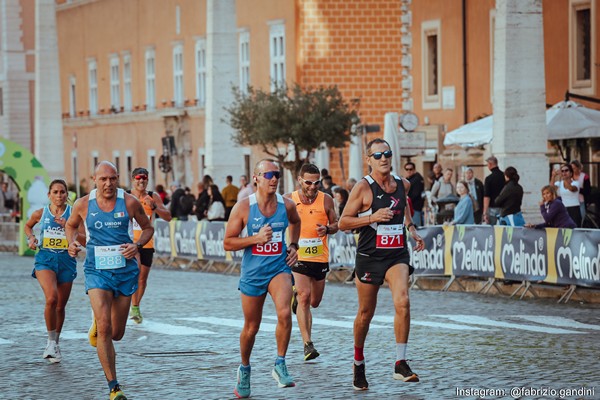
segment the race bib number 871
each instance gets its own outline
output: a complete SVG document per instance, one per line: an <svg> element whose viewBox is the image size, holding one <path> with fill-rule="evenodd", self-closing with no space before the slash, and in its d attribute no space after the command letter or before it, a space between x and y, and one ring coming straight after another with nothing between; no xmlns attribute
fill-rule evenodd
<svg viewBox="0 0 600 400"><path fill-rule="evenodd" d="M393 225L378 225L377 229L376 244L376 248L383 249L393 249L404 248L404 229L403 225L399 224L395 224Z"/></svg>
<svg viewBox="0 0 600 400"><path fill-rule="evenodd" d="M280 230L279 232L273 232L271 240L269 242L262 244L257 244L252 247L252 254L258 256L274 256L282 254L282 246L283 234Z"/></svg>

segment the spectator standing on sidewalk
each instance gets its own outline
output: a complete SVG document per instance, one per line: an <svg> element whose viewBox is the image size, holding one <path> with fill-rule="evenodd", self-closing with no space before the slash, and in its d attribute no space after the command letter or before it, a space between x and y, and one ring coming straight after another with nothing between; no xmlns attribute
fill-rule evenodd
<svg viewBox="0 0 600 400"><path fill-rule="evenodd" d="M291 313L292 285L291 266L297 262L298 241L300 232L300 219L293 202L277 193L280 175L279 166L271 160L261 160L256 165L253 178L257 185L257 192L235 204L226 227L224 242L224 250L229 251L245 250L242 259L239 287L244 318L244 326L240 335L241 364L237 371L237 384L233 394L240 398L249 397L251 393L250 380L251 371L250 358L256 335L259 331L265 299L268 292L274 302L277 318L276 336L277 346L277 356L272 374L279 387L295 387L294 379L289 375L285 361L292 328ZM285 245L285 231L289 227L290 245ZM245 227L248 236L240 237Z"/></svg>
<svg viewBox="0 0 600 400"><path fill-rule="evenodd" d="M206 216L209 221L224 221L225 219L226 211L223 199L217 185L213 184L208 186L207 192L209 200L208 210Z"/></svg>
<svg viewBox="0 0 600 400"><path fill-rule="evenodd" d="M11 216L16 209L17 205L17 196L13 191L9 190L9 186L8 182L2 182L1 187L1 191L2 199L0 199L0 214L6 214Z"/></svg>
<svg viewBox="0 0 600 400"><path fill-rule="evenodd" d="M304 362L316 358L320 355L314 346L311 335L312 321L311 307L316 308L320 305L325 287L325 280L329 267L329 258L328 235L335 234L338 230L334 202L331 196L319 191L320 182L320 172L317 166L313 164L304 164L300 170L298 178L300 189L284 196L294 202L301 221L301 226L298 255L298 263L292 266L295 288L292 304L292 310L296 315L304 346Z"/></svg>
<svg viewBox="0 0 600 400"><path fill-rule="evenodd" d="M522 186L518 183L520 178L515 168L511 166L505 169L504 173L506 182L502 190L495 200L495 205L500 208L500 218L499 220L501 225L521 227L525 225L525 221L521 209L524 192Z"/></svg>
<svg viewBox="0 0 600 400"><path fill-rule="evenodd" d="M411 200L414 212L413 221L417 226L423 226L423 217L424 195L425 186L423 177L420 173L416 171L416 165L412 162L407 162L404 167L406 174L406 178L410 184L410 189L408 193L408 196Z"/></svg>
<svg viewBox="0 0 600 400"><path fill-rule="evenodd" d="M464 181L459 181L456 186L456 190L459 196L460 196L460 200L456 206L454 212L454 216L453 220L449 223L450 225L467 224L474 224L474 201L470 193L468 184Z"/></svg>
<svg viewBox="0 0 600 400"><path fill-rule="evenodd" d="M172 218L177 218L178 220L187 221L188 219L188 214L184 213L182 207L181 202L181 198L186 195L185 191L177 180L173 180L170 186L171 190L171 198L169 210Z"/></svg>
<svg viewBox="0 0 600 400"><path fill-rule="evenodd" d="M553 171L552 179L550 183L555 185L558 189L557 192L572 219L578 228L581 226L582 219L581 215L579 199L579 182L573 179L573 170L571 164L566 163L561 165L560 169Z"/></svg>
<svg viewBox="0 0 600 400"><path fill-rule="evenodd" d="M193 211L196 216L197 220L199 221L207 217L207 214L210 200L208 194L207 188L203 182L199 182L197 185L198 194L195 202Z"/></svg>
<svg viewBox="0 0 600 400"><path fill-rule="evenodd" d="M132 187L130 193L138 199L142 205L150 223L153 227L156 214L168 223L172 218L170 212L164 205L159 194L151 191L147 191L149 171L141 166L132 170ZM154 246L154 241L152 237L137 254L136 257L139 269L138 288L132 296L132 303L130 313L130 318L139 325L144 320L140 310L140 304L146 290L149 273L153 262ZM133 238L134 243L138 241L142 233L142 229L135 219L132 220Z"/></svg>
<svg viewBox="0 0 600 400"><path fill-rule="evenodd" d="M239 190L237 198L237 202L238 202L254 193L254 188L252 184L248 182L248 179L246 175L241 175L240 178L240 190Z"/></svg>
<svg viewBox="0 0 600 400"><path fill-rule="evenodd" d="M505 180L504 173L498 168L498 161L495 156L491 156L486 159L487 166L491 173L485 178L484 183L483 217L483 222L488 224L495 225L497 222L497 217L500 213L500 210L495 203L497 197L502 190L505 184Z"/></svg>
<svg viewBox="0 0 600 400"><path fill-rule="evenodd" d="M580 209L582 224L586 214L586 205L588 197L591 193L591 188L590 177L583 170L583 166L579 160L573 160L570 162L573 172L573 179L579 183L579 199Z"/></svg>
<svg viewBox="0 0 600 400"><path fill-rule="evenodd" d="M469 193L472 197L475 202L474 207L475 210L474 215L474 224L481 224L482 222L483 212L484 186L482 182L478 179L474 177L474 172L472 168L468 167L465 171L464 175L465 181L468 185Z"/></svg>
<svg viewBox="0 0 600 400"><path fill-rule="evenodd" d="M228 220L230 214L233 207L237 201L237 197L240 190L238 187L232 184L232 176L228 175L226 178L226 186L221 190L221 194L224 202L225 210L225 220Z"/></svg>
<svg viewBox="0 0 600 400"><path fill-rule="evenodd" d="M526 224L525 227L540 229L548 227L557 228L568 228L573 229L577 227L568 213L560 198L557 197L556 187L553 185L547 185L542 188L542 200L540 203L540 211L545 223L535 224Z"/></svg>
<svg viewBox="0 0 600 400"><path fill-rule="evenodd" d="M414 269L410 264L410 257L406 235L410 234L416 243L415 252L424 249L424 241L418 234L407 207L406 194L411 186L406 180L391 174L391 162L392 152L388 143L384 140L377 138L368 143L366 147L367 155L365 160L372 172L357 183L351 194L338 225L341 230L359 229L359 236L355 264L356 277L355 282L358 295L358 310L354 323L354 375L353 386L355 390L367 390L368 386L365 373L365 361L363 350L370 323L374 315L377 303L377 296L382 283L387 282L392 294L395 309L394 330L396 341L396 360L393 378L410 382L419 382L419 377L410 368L406 361L406 354L410 323L409 278Z"/></svg>
<svg viewBox="0 0 600 400"><path fill-rule="evenodd" d="M34 268L31 276L37 279L44 293L45 299L44 315L48 336L47 344L42 357L53 363L59 363L62 359L59 344L60 335L65 318L65 310L71 291L73 282L77 276L76 265L76 260L68 254L67 248L68 244L65 234L65 224L71 213L72 209L67 202L68 191L66 181L57 179L51 182L48 193L50 203L43 208L33 212L29 220L25 223L24 230L27 240L28 247L32 250L40 249L35 256ZM40 237L38 241L32 230L39 223L40 225ZM85 232L80 228L79 240L85 241Z"/></svg>
<svg viewBox="0 0 600 400"><path fill-rule="evenodd" d="M110 400L126 400L117 380L116 367L116 356L113 341L121 340L124 335L132 295L137 291L139 270L135 256L152 237L154 232L140 202L134 197L118 187L119 177L116 167L108 161L101 161L95 169L94 180L96 187L90 194L79 199L73 207L72 213L65 226L69 254L75 258L81 249L77 229L84 223L87 235L86 258L83 266L85 275L85 290L89 297L93 312L93 322L88 334L90 344L97 348L97 355L108 383ZM136 220L142 230L139 240L134 243L130 235L130 224L132 219Z"/></svg>

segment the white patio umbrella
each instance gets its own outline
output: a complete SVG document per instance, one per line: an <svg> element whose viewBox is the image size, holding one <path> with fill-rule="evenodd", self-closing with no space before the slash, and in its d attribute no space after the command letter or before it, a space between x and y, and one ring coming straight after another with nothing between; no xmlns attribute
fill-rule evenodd
<svg viewBox="0 0 600 400"><path fill-rule="evenodd" d="M400 175L400 148L398 139L399 129L399 118L398 113L393 112L385 113L384 124L384 138L389 144L392 151L392 158L391 162L393 173Z"/></svg>
<svg viewBox="0 0 600 400"><path fill-rule="evenodd" d="M445 134L444 142L444 146L457 145L464 147L475 147L491 143L493 136L493 116L488 116L464 125Z"/></svg>
<svg viewBox="0 0 600 400"><path fill-rule="evenodd" d="M581 138L600 137L600 111L585 107L572 101L561 101L546 111L546 119L548 140L571 139ZM474 147L490 143L493 138L493 116L488 116L479 120L466 124L461 127L446 134L444 141L444 146L457 145L464 147Z"/></svg>
<svg viewBox="0 0 600 400"><path fill-rule="evenodd" d="M547 110L546 114L548 139L552 140L600 137L600 111L588 108L572 101L562 101Z"/></svg>
<svg viewBox="0 0 600 400"><path fill-rule="evenodd" d="M363 177L363 169L364 159L362 141L362 135L356 135L358 136L353 136L349 147L349 157L348 178L353 178L357 180Z"/></svg>

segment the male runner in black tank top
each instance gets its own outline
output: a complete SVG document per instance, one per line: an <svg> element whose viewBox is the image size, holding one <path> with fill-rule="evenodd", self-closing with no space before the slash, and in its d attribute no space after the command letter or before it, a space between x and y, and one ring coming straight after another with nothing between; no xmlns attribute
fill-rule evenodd
<svg viewBox="0 0 600 400"><path fill-rule="evenodd" d="M410 325L409 276L414 269L409 265L410 259L408 249L407 232L416 241L415 252L424 249L424 241L418 234L407 209L406 195L410 187L408 181L393 175L391 171L391 161L392 153L387 142L378 138L368 143L366 161L372 172L356 184L351 193L338 225L341 230L359 229L359 237L355 267L356 278L355 282L358 294L358 310L354 325L354 343L355 349L353 386L355 390L368 390L368 383L365 376L365 367L363 349L370 323L374 315L379 288L385 281L389 285L395 305L395 319L394 327L397 357L394 372L394 378L408 382L419 382L419 377L410 368L406 362L406 350Z"/></svg>

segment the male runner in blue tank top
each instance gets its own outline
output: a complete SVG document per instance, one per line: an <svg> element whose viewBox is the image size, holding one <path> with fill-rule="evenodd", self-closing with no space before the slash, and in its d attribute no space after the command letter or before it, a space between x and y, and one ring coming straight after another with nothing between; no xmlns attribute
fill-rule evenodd
<svg viewBox="0 0 600 400"><path fill-rule="evenodd" d="M232 210L226 229L223 248L227 251L236 251L244 249L239 286L245 323L240 336L241 363L237 372L237 383L234 393L238 398L246 398L250 396L250 358L256 335L259 330L266 293L270 294L275 306L277 317L276 337L277 345L277 356L272 374L279 387L290 387L296 386L286 367L285 358L290 338L292 325L290 304L292 296L292 285L291 266L297 262L298 241L300 232L300 219L293 201L285 198L277 193L280 174L279 168L272 160L262 160L256 164L253 178L257 185L257 192L236 203ZM289 247L285 243L285 230L289 225ZM242 234L245 229L248 235Z"/></svg>
<svg viewBox="0 0 600 400"><path fill-rule="evenodd" d="M416 243L414 250L419 251L424 248L424 242L417 233L408 209L406 198L410 185L407 181L390 173L392 152L388 143L380 138L368 142L366 161L372 172L355 185L338 224L340 230L360 229L355 266L355 282L358 294L358 310L354 325L354 375L353 386L355 390L365 390L369 388L365 373L365 364L363 350L370 323L374 315L379 288L386 281L391 291L395 307L394 328L396 343L396 360L393 378L409 382L419 382L419 377L410 368L406 362L406 350L410 326L409 276L413 271L413 267L409 265L410 259L406 232L409 232Z"/></svg>
<svg viewBox="0 0 600 400"><path fill-rule="evenodd" d="M127 400L119 386L116 373L116 357L113 340L119 341L124 335L132 295L137 290L139 270L135 256L152 237L154 230L139 201L133 196L118 188L119 176L115 166L106 160L97 165L93 179L97 188L76 202L71 215L66 224L66 236L69 242L68 252L74 258L81 249L81 245L77 240L77 229L82 222L85 224L87 239L84 267L86 291L90 299L94 317L89 336L90 343L97 348L98 357L107 379L110 393L110 400ZM143 231L135 244L132 240L131 223L132 219L136 220Z"/></svg>

